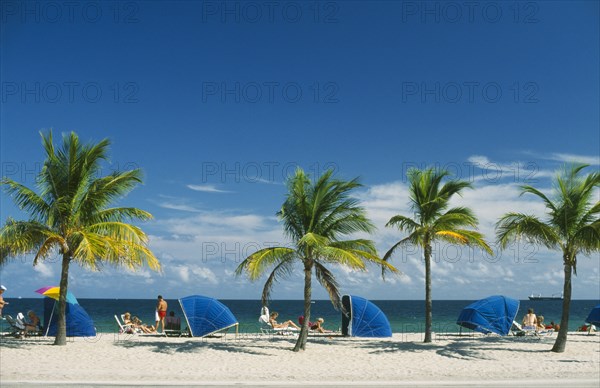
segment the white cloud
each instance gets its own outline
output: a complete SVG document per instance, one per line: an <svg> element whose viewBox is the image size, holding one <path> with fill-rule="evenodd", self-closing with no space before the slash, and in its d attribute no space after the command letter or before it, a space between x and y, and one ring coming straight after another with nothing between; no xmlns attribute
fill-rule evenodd
<svg viewBox="0 0 600 388"><path fill-rule="evenodd" d="M44 262L39 262L37 265L33 266L34 271L37 272L40 277L45 279L54 277L54 270L52 266L47 264Z"/></svg>
<svg viewBox="0 0 600 388"><path fill-rule="evenodd" d="M162 202L157 205L163 208L174 210L177 210L189 212L201 212L202 210L193 207L193 206L181 204L171 203L166 202Z"/></svg>
<svg viewBox="0 0 600 388"><path fill-rule="evenodd" d="M224 190L220 189L213 185L196 185L190 184L186 186L191 190L203 192L218 193L230 193L231 191Z"/></svg>
<svg viewBox="0 0 600 388"><path fill-rule="evenodd" d="M137 271L107 268L100 272L89 272L72 265L71 286L77 297L92 297L102 294L123 298L130 297L154 298L157 291L172 298L197 293L224 298L260 298L264 277L253 284L243 277L235 277L234 270L244 258L258 249L275 245L290 245L276 217L248 210L205 210L199 204L183 198L160 196L157 206L187 212L151 221L150 247L163 264L163 273L157 273L144 269ZM432 268L434 297L440 299L473 299L499 293L522 298L532 293L553 294L562 290L562 260L560 252L516 244L491 259L478 251L439 244L434 247L434 262ZM388 273L383 283L378 266L369 266L367 272L349 270L345 267L331 266L343 292L355 293L373 299L419 299L423 297L425 270L420 247L407 247L398 251L391 262L403 273L398 276ZM500 216L508 212L520 212L545 217L543 202L531 194L520 195L522 180L473 179L474 189L463 191L463 197L454 197L451 206L469 206L480 219L480 230L489 242L495 241L495 224ZM368 187L355 194L378 229L372 237L381 255L405 235L396 229L384 227L390 218L398 213L412 217L407 182L393 181ZM11 263L2 269L2 277L27 278L42 285L58 283L60 264L47 262L32 269L30 264ZM598 298L599 260L596 255L578 260L578 277L574 279L574 298ZM276 284L273 294L280 298L302 298L302 274L299 267L289 279ZM474 165L495 165L487 156L475 155L468 159ZM10 288L27 296L31 293L30 287L10 284ZM534 185L545 192L550 190L550 181L545 179ZM317 285L314 298L326 298L326 293ZM513 163L498 164L497 169L507 170ZM261 184L266 191L276 188Z"/></svg>
<svg viewBox="0 0 600 388"><path fill-rule="evenodd" d="M467 160L469 161L465 165L465 171L461 171L461 176L455 177L468 181L487 184L496 184L500 182L512 181L513 183L526 184L537 184L540 180L555 176L555 171L550 169L542 168L539 163L532 161L514 161L507 163L492 161L487 157L482 155L472 155ZM468 165L472 164L476 169Z"/></svg>
<svg viewBox="0 0 600 388"><path fill-rule="evenodd" d="M209 283L214 285L219 284L219 280L215 273L210 269L206 267L202 266L192 266L184 268L186 269L185 276L187 278L186 282L192 281L193 282L197 282L203 284Z"/></svg>
<svg viewBox="0 0 600 388"><path fill-rule="evenodd" d="M600 165L600 156L593 156L579 155L563 153L554 153L547 157L551 160L554 160L567 163L579 163L588 164L594 166Z"/></svg>

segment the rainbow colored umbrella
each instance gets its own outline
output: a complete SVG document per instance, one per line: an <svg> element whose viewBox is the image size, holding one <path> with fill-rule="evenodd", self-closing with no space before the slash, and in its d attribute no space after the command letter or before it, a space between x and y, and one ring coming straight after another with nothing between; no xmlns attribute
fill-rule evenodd
<svg viewBox="0 0 600 388"><path fill-rule="evenodd" d="M61 287L53 286L47 286L49 287L44 287L37 290L35 292L50 298L57 300L59 300L60 288ZM78 304L78 302L74 295L67 291L67 294L66 299L67 303L76 304Z"/></svg>

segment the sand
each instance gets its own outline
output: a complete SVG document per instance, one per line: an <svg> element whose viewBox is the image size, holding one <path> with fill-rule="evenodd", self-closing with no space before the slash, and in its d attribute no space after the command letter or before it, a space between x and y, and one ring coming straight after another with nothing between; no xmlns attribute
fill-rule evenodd
<svg viewBox="0 0 600 388"><path fill-rule="evenodd" d="M63 347L51 346L52 339L4 337L0 341L0 385L4 387L23 383L61 386L69 384L178 385L212 384L280 385L442 385L451 386L478 385L503 386L507 385L528 386L598 386L600 382L600 335L571 333L565 353L550 353L555 336L540 338L531 337L437 336L431 344L422 344L422 334L396 334L390 339L369 339L334 337L309 338L308 350L298 353L291 352L295 337L244 335L236 338L231 334L218 338L204 339L104 334L92 339L75 338Z"/></svg>

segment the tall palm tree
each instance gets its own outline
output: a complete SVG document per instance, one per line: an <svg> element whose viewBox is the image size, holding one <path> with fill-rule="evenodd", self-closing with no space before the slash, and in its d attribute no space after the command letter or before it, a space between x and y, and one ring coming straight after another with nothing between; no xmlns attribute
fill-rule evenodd
<svg viewBox="0 0 600 388"><path fill-rule="evenodd" d="M375 228L367 218L364 209L350 195L351 191L362 186L356 179L345 181L332 178L332 170L325 172L314 184L302 169L298 168L293 176L288 181L288 195L277 215L283 223L284 231L293 243L293 247L273 247L262 249L250 255L235 269L238 276L244 273L253 281L271 270L263 289L262 298L263 306L268 302L273 285L278 279L291 273L294 265L300 262L304 271L304 321L294 351L305 350L310 316L313 270L319 283L326 289L333 304L337 308L340 303L340 295L335 277L326 265L332 264L343 265L355 270L365 270L365 261L374 262L396 272L395 268L382 261L378 256L373 242L365 239L357 239L343 240L346 236L358 232L372 232Z"/></svg>
<svg viewBox="0 0 600 388"><path fill-rule="evenodd" d="M600 201L594 202L594 190L600 187L600 172L591 173L584 177L579 174L588 165L582 164L575 164L569 168L565 166L564 170L556 176L554 194L551 199L539 190L531 186L522 186L522 194L527 193L535 195L544 202L547 210L547 219L543 220L538 217L521 213L507 213L497 222L497 239L501 248L506 248L508 244L517 240L521 237L526 238L532 242L546 247L550 249L558 249L562 250L564 271L563 304L560 328L557 338L552 349L553 352L564 352L566 346L571 296L572 272L576 275L577 255L581 253L586 255L600 251Z"/></svg>
<svg viewBox="0 0 600 388"><path fill-rule="evenodd" d="M159 262L147 246L148 238L141 228L128 223L127 220L147 220L152 217L150 213L133 207L109 207L111 202L132 190L141 180L141 171L137 169L123 172L115 172L103 177L97 177L101 161L106 160L109 142L106 138L96 144L82 145L74 132L63 136L63 148L55 149L51 131L47 136L41 135L46 157L43 167L37 178L38 193L4 176L1 183L7 193L12 196L16 204L30 215L29 221L16 221L9 218L0 231L0 264L20 255L35 253L33 265L57 252L62 256L57 334L55 340L56 345L66 345L66 329L65 314L69 267L72 261L95 271L101 262L135 268L146 264L155 271L160 269Z"/></svg>
<svg viewBox="0 0 600 388"><path fill-rule="evenodd" d="M393 245L382 259L387 262L392 256L397 248L408 245L419 246L424 250L425 272L425 342L431 342L432 315L431 266L432 244L438 240L461 245L470 245L477 246L491 254L491 249L483 239L483 235L474 230L463 229L467 227L477 228L478 220L470 209L465 207L457 207L448 209L451 197L456 194L460 195L462 190L472 186L469 182L458 180L450 180L442 185L442 180L450 174L446 171L430 168L424 170L412 169L408 171L409 187L411 207L414 213L414 219L403 215L397 215L391 218L385 226L390 227L397 227L400 231L407 232L408 236Z"/></svg>

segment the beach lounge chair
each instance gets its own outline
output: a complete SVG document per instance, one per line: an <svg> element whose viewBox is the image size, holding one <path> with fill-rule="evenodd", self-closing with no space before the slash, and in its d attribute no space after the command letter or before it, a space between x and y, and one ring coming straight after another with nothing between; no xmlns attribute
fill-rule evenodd
<svg viewBox="0 0 600 388"><path fill-rule="evenodd" d="M517 336L534 336L538 337L545 336L551 336L555 329L550 329L538 330L533 326L522 326L517 322L513 320L513 324L511 328L511 334Z"/></svg>
<svg viewBox="0 0 600 388"><path fill-rule="evenodd" d="M136 328L131 324L125 324L124 321L124 317L125 316L121 315L121 320L116 316L118 315L114 315L114 317L119 327L119 333L122 334L138 334L142 332L140 329Z"/></svg>
<svg viewBox="0 0 600 388"><path fill-rule="evenodd" d="M522 326L517 322L513 320L512 326L510 332L512 335L516 336L535 335L535 327L531 326Z"/></svg>
<svg viewBox="0 0 600 388"><path fill-rule="evenodd" d="M165 327L164 332L166 336L175 336L179 337L183 334L181 330L181 321L179 317L167 316L165 319Z"/></svg>
<svg viewBox="0 0 600 388"><path fill-rule="evenodd" d="M27 322L23 313L19 312L15 318L9 315L6 316L6 320L11 327L11 335L20 336L34 336L41 335L43 332L41 327L38 327L38 329L33 331L26 331Z"/></svg>
<svg viewBox="0 0 600 388"><path fill-rule="evenodd" d="M19 319L19 315L23 317L23 316L22 312L17 315L17 319L14 319L11 315L7 315L5 316L6 320L10 326L11 333L9 334L14 335L21 335L25 332L25 327L22 319Z"/></svg>

